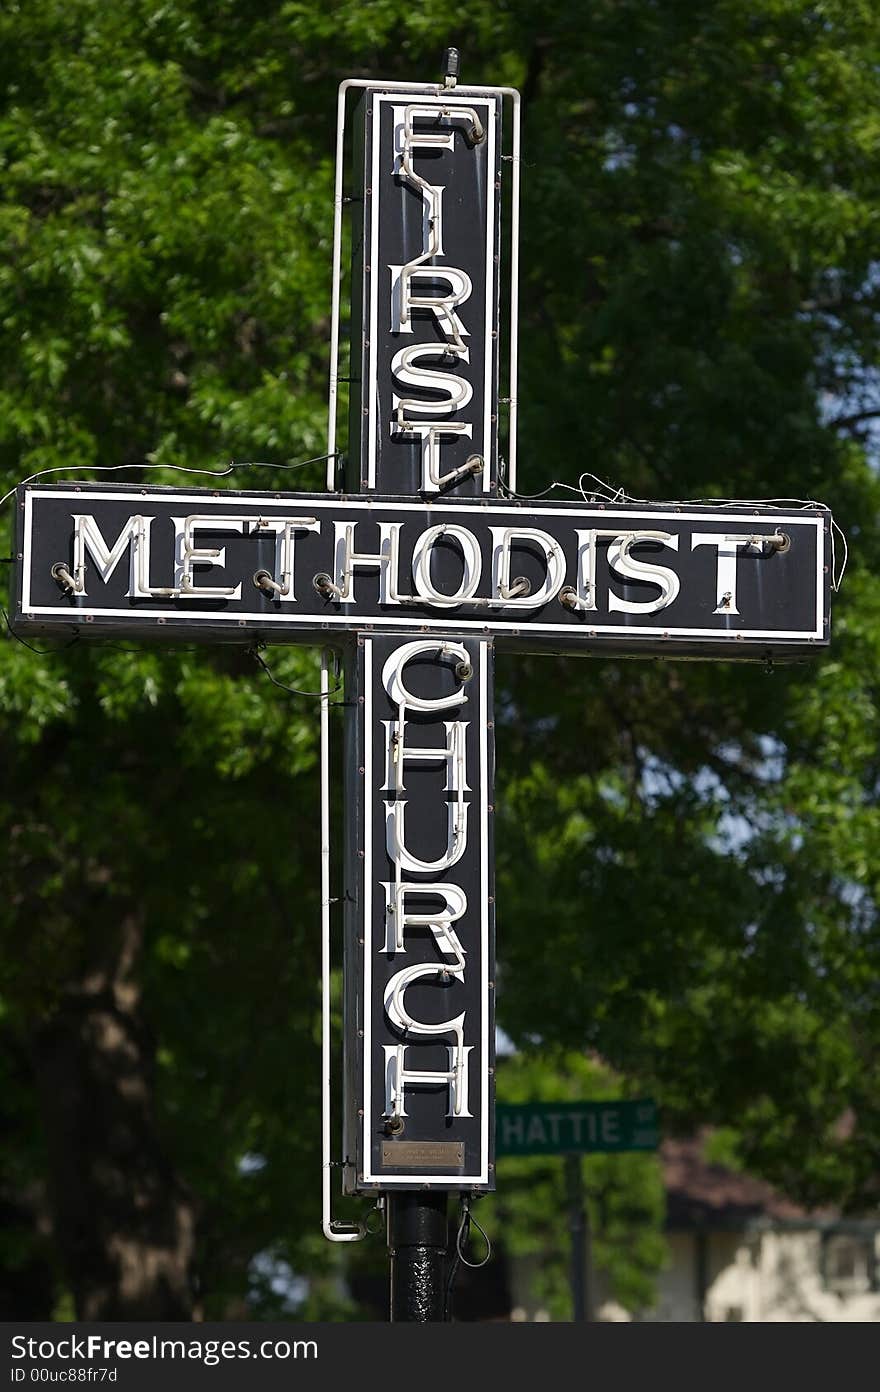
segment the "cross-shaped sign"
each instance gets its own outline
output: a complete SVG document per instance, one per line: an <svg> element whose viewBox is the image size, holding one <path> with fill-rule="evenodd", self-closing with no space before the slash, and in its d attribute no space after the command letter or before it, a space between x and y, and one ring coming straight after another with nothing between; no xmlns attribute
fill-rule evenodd
<svg viewBox="0 0 880 1392"><path fill-rule="evenodd" d="M63 484L19 489L15 632L331 644L343 649L346 663L345 1046L344 1184L347 1192L391 1194L493 1189L494 888L493 883L493 649L761 658L804 656L829 642L830 517L824 508L528 502L515 493L517 191L519 163L518 96L509 90L457 86L451 72L443 85L346 82L340 90L328 493L321 495ZM353 270L348 461L344 491L335 472L342 204L352 211ZM506 473L499 450L503 176L507 162L513 192L506 219L510 229ZM352 189L342 194L347 100L356 94ZM513 144L504 154L507 111Z"/></svg>

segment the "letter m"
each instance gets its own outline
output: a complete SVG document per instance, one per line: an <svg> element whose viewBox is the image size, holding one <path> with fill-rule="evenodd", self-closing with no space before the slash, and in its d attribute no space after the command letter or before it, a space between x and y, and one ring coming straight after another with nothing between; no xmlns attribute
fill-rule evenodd
<svg viewBox="0 0 880 1392"><path fill-rule="evenodd" d="M74 528L74 575L77 593L85 595L85 567L87 550L94 563L101 579L106 585L126 551L130 549L130 583L127 593L128 597L139 594L138 575L138 547L145 548L141 563L141 574L148 574L148 557L149 533L153 518L136 515L130 517L111 546L106 543L94 515L73 514Z"/></svg>

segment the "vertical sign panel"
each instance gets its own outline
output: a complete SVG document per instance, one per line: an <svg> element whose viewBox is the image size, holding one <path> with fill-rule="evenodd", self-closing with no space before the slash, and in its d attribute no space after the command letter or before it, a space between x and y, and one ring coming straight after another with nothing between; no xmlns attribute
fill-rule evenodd
<svg viewBox="0 0 880 1392"><path fill-rule="evenodd" d="M494 1187L492 1106L494 914L492 887L492 783L493 779L492 648L490 640L370 636L360 635L346 687L364 694L349 722L349 749L346 1034L347 1049L346 1186L349 1191L433 1187L483 1189Z"/></svg>
<svg viewBox="0 0 880 1392"><path fill-rule="evenodd" d="M356 164L360 218L356 218L352 304L352 374L349 489L406 495L454 490L457 496L480 496L494 491L497 479L501 99L494 96L438 94L368 90L362 101Z"/></svg>

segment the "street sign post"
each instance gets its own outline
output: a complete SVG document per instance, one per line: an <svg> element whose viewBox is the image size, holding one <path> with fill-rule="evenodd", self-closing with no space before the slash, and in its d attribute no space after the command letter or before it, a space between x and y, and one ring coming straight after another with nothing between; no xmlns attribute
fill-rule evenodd
<svg viewBox="0 0 880 1392"><path fill-rule="evenodd" d="M247 643L303 642L341 649L345 670L345 977L343 1186L346 1192L382 1198L388 1217L392 1319L445 1319L448 1192L468 1197L494 1188L494 723L492 687L494 649L763 660L803 658L828 645L832 520L824 507L529 502L516 497L519 96L513 89L459 86L457 53L450 49L441 84L344 81L339 93L328 441L328 491L324 494L29 483L17 490L17 567L12 625L16 634ZM329 766L325 660L322 709L322 927L325 966L329 963ZM329 987L324 982L324 1232L338 1242L361 1236L330 1217ZM350 371L340 373L342 208L353 219ZM575 1118L520 1118L526 1135L574 1134ZM350 381L347 463L341 468L336 444L342 380ZM509 323L501 325L503 286L509 286ZM346 130L354 132L346 193ZM511 185L507 216L502 220L503 183ZM505 1145L521 1123L510 1116Z"/></svg>
<svg viewBox="0 0 880 1392"><path fill-rule="evenodd" d="M660 1142L659 1118L656 1103L651 1099L589 1102L530 1102L519 1104L498 1104L496 1111L496 1150L498 1156L564 1156L571 1247L570 1278L574 1322L583 1322L591 1318L591 1232L583 1180L581 1157L585 1153L602 1154L656 1150Z"/></svg>

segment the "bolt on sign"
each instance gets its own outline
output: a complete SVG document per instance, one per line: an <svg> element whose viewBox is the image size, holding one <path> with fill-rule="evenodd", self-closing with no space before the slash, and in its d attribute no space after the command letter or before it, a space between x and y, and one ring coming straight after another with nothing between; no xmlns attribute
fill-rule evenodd
<svg viewBox="0 0 880 1392"><path fill-rule="evenodd" d="M347 1193L494 1188L493 649L766 660L802 657L828 645L832 517L825 508L519 502L516 497L518 96L513 90L442 85L345 81L340 89L335 210L327 493L262 493L68 483L18 488L14 632L213 642L306 642L339 647L345 666L345 1076L343 1182ZM350 372L341 372L341 251L344 207L353 222ZM349 379L349 451L344 472L335 464L340 382ZM325 1183L329 1183L329 1074L325 1069ZM507 340L501 344L501 291L509 297ZM506 183L508 246L500 238Z"/></svg>

